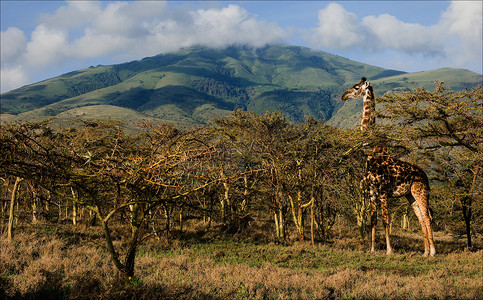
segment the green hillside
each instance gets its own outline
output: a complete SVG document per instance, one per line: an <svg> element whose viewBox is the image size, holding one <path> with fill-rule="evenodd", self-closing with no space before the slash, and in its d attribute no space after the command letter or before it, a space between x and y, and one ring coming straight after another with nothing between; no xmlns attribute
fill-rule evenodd
<svg viewBox="0 0 483 300"><path fill-rule="evenodd" d="M432 89L435 80L444 81L454 89L471 87L481 82L481 75L466 70L446 69L415 73L408 73L385 69L349 60L338 56L297 46L270 46L256 50L240 47L232 47L221 50L196 47L181 50L175 53L160 55L117 65L92 67L72 72L2 94L1 99L2 121L39 120L54 117L63 122L76 118L120 119L127 123L139 122L143 120L169 122L184 126L208 123L215 117L227 115L236 107L262 113L268 110L283 111L292 121L301 121L308 115L327 120L333 125L352 126L352 119L356 120L361 112L362 101L345 102L338 100L343 91L358 81L364 76L371 80L378 96L390 90L412 88L415 84Z"/></svg>

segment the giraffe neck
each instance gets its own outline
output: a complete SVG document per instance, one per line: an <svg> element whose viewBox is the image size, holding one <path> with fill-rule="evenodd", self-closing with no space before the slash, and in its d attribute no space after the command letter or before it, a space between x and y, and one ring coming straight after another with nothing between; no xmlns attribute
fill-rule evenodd
<svg viewBox="0 0 483 300"><path fill-rule="evenodd" d="M375 123L374 108L375 110L375 99L373 91L371 86L369 86L366 90L363 97L363 113L361 125L361 130L364 131L368 128L366 127Z"/></svg>
<svg viewBox="0 0 483 300"><path fill-rule="evenodd" d="M366 89L363 96L363 114L361 124L361 129L363 132L367 130L367 127L375 123L375 98L372 86L369 85ZM374 157L382 157L388 155L388 150L385 145L379 146L370 147L365 149L364 152L367 156L367 159L370 160Z"/></svg>

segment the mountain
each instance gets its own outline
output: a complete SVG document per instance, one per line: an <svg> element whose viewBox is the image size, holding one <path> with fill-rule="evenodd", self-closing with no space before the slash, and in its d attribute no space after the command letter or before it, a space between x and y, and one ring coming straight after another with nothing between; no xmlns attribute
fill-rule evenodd
<svg viewBox="0 0 483 300"><path fill-rule="evenodd" d="M118 119L130 124L142 121L169 122L182 126L189 126L208 123L214 118L227 115L236 108L240 108L262 113L268 110L282 111L290 119L297 122L309 115L327 120L329 124L340 126L352 126L362 110L362 101L340 101L340 95L364 76L372 82L377 96L391 90L414 88L414 84L432 89L436 80L445 81L448 86L457 90L481 84L482 76L471 71L459 69L442 69L424 72L409 73L381 68L353 61L336 55L295 46L268 46L262 49L232 47L221 50L199 47L186 48L174 53L159 55L121 64L106 66L93 66L19 88L1 95L1 105L2 121L41 120L54 117L60 122L67 122L75 118L94 119Z"/></svg>

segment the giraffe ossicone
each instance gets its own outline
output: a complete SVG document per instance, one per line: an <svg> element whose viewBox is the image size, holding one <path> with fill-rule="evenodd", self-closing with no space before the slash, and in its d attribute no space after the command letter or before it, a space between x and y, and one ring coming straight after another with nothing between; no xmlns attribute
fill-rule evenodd
<svg viewBox="0 0 483 300"><path fill-rule="evenodd" d="M388 203L389 199L405 196L411 205L416 216L420 224L424 241L424 256L434 256L436 251L434 246L432 225L431 223L432 219L429 208L429 196L430 192L429 181L425 172L418 166L394 158L389 155L386 146L378 146L363 150L366 155L366 163L367 171L362 179L361 186L367 186L369 190L371 209L371 252L375 252L375 237L377 221L377 204L380 204L385 231L387 255L392 253L389 232L390 215L388 209ZM369 126L375 123L374 110L375 112L375 97L373 89L370 83L366 78L362 77L360 82L356 84L342 95L342 100L357 98L363 98L363 111L361 125L361 130L366 133Z"/></svg>

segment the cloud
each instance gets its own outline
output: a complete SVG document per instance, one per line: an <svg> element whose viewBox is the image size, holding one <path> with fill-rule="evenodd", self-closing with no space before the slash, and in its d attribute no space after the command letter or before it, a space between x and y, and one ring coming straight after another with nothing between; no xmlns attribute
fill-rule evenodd
<svg viewBox="0 0 483 300"><path fill-rule="evenodd" d="M50 64L59 62L70 55L65 51L68 44L68 36L66 31L61 29L53 29L49 28L43 24L37 26L31 35L31 39L26 46L26 52L24 56L27 65L33 67L42 67Z"/></svg>
<svg viewBox="0 0 483 300"><path fill-rule="evenodd" d="M10 68L6 67L2 67L0 71L1 85L1 91L2 93L21 86L28 84L30 80L25 71L20 67L16 67Z"/></svg>
<svg viewBox="0 0 483 300"><path fill-rule="evenodd" d="M236 5L230 5L224 8L202 9L191 11L178 12L172 15L166 7L153 7L147 10L139 1L137 10L125 3L111 3L94 22L92 27L87 28L83 36L73 41L72 54L80 58L92 57L112 53L123 53L128 56L137 58L176 50L182 47L187 47L195 45L203 45L218 48L236 44L260 47L270 43L281 41L288 34L275 24L259 21L247 11ZM151 5L158 2L148 2L143 5ZM152 13L157 10L157 14Z"/></svg>
<svg viewBox="0 0 483 300"><path fill-rule="evenodd" d="M445 62L446 66L464 66L469 67L482 64L482 1L452 1L445 12L443 12L438 23L431 26L404 22L389 14L382 14L378 16L366 16L360 21L354 13L346 11L341 4L331 3L318 12L319 22L317 27L305 32L305 38L313 47L336 50L343 50L356 49L369 54L376 54L387 50L396 51L400 54L419 58L424 57L433 62Z"/></svg>
<svg viewBox="0 0 483 300"><path fill-rule="evenodd" d="M319 26L307 35L306 36L312 45L322 48L335 49L340 48L344 49L361 45L365 43L364 36L367 34L354 13L346 11L342 5L335 3L329 3L326 8L318 12Z"/></svg>
<svg viewBox="0 0 483 300"><path fill-rule="evenodd" d="M53 14L43 14L39 17L40 23L49 28L62 28L65 30L75 29L90 23L102 13L101 3L97 1L77 1L66 1L67 5L59 7Z"/></svg>
<svg viewBox="0 0 483 300"><path fill-rule="evenodd" d="M18 28L14 27L9 27L6 31L2 31L0 37L0 51L2 66L5 62L6 65L9 61L14 61L19 56L23 53L27 41L27 37L25 35L23 31Z"/></svg>
<svg viewBox="0 0 483 300"><path fill-rule="evenodd" d="M103 57L103 63L107 55L113 63L124 60L132 60L195 45L201 45L220 48L232 45L245 45L253 47L261 47L268 44L282 41L289 34L276 24L258 20L256 16L236 4L221 8L189 10L181 7L171 7L164 1L145 1L102 3L98 1L69 1L51 14L42 14L39 18L39 23L28 38L19 28L9 28L6 32L2 32L2 66L16 65L16 68L6 70L2 80L2 91L5 86L14 87L25 84L26 78L25 74L33 74L41 70L73 60L83 60ZM14 75L9 79L5 79L8 73ZM19 83L15 86L15 78Z"/></svg>
<svg viewBox="0 0 483 300"><path fill-rule="evenodd" d="M148 25L150 21L154 21L159 18L166 17L165 13L166 9L166 2L150 1L142 1L133 3L121 2L110 3L95 20L93 24L94 31L103 34L134 38L142 38L149 34Z"/></svg>
<svg viewBox="0 0 483 300"><path fill-rule="evenodd" d="M483 42L482 39L483 35L482 31L483 23L482 17L483 11L483 2L479 1L453 1L445 12L443 13L440 21L436 27L440 36L444 36L446 41L445 48L446 54L454 58L457 64L466 64L470 63L482 65Z"/></svg>
<svg viewBox="0 0 483 300"><path fill-rule="evenodd" d="M287 36L284 30L274 23L257 21L255 16L236 5L229 5L228 7L220 9L199 10L191 13L193 21L193 28L195 33L194 38L195 44L211 45L214 47L224 47L228 45L235 44L246 45L256 47L261 47L267 44L280 41Z"/></svg>
<svg viewBox="0 0 483 300"><path fill-rule="evenodd" d="M388 14L383 14L379 16L368 16L363 18L362 25L370 34L371 40L376 49L385 48L399 50L410 54L417 53L421 53L433 55L439 53L442 40L437 36L435 36L432 29L423 26L419 24L409 23L405 23Z"/></svg>
<svg viewBox="0 0 483 300"><path fill-rule="evenodd" d="M0 87L0 92L5 92L12 89L29 83L29 79L24 69L20 65L21 59L25 51L27 40L27 38L23 31L15 27L9 27L6 31L2 31L0 37L0 49L1 65L0 80L1 78Z"/></svg>
<svg viewBox="0 0 483 300"><path fill-rule="evenodd" d="M432 53L438 50L438 44L433 42L431 30L419 24L415 24L405 23L388 14L384 14L377 16L366 16L361 20L353 13L346 11L342 5L335 3L331 3L318 12L319 23L318 27L308 32L307 37L313 46L331 49L345 49L356 48L368 51L373 51L388 48L410 53L424 51Z"/></svg>
<svg viewBox="0 0 483 300"><path fill-rule="evenodd" d="M223 8L201 9L193 11L183 11L170 9L165 2L152 1L118 2L111 3L99 11L99 5L85 3L81 5L72 0L64 9L60 8L49 18L46 14L41 18L46 24L41 24L32 35L32 50L40 41L35 37L43 33L45 42L39 49L40 53L51 44L52 58L44 61L52 64L52 59L76 58L83 59L106 55L121 55L134 59L175 50L184 47L196 45L204 45L214 47L224 47L235 44L260 47L270 43L277 42L287 36L286 32L275 24L261 21L244 9L236 5L230 5ZM82 34L77 37L70 36L58 28L51 27L57 22L62 25L72 14L77 9L81 15L89 13L90 17L82 20L89 20L89 24L82 24L84 29Z"/></svg>

